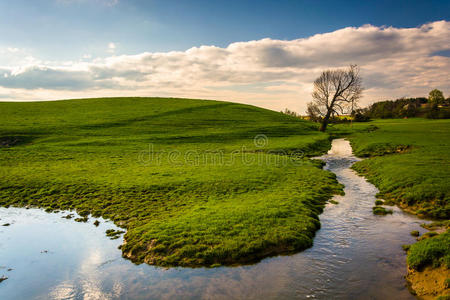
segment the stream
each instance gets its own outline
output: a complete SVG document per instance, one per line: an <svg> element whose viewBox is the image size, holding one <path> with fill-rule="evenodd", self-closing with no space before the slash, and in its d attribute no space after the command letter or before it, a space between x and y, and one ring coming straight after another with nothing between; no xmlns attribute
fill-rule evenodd
<svg viewBox="0 0 450 300"><path fill-rule="evenodd" d="M326 162L325 169L335 173L339 182L345 185L345 195L332 198L339 204L328 203L320 216L321 228L316 234L313 247L294 255L267 258L256 264L238 267L200 268L159 268L144 264L136 265L121 257L121 252L118 248L123 239L111 240L105 235L105 229L118 229L113 223L100 219L99 227L93 226L94 218L85 223L78 223L70 219L61 218L68 212L48 213L38 209L12 208L0 208L0 225L9 223L9 226L0 226L0 277L4 276L9 278L0 283L0 299L200 299L397 299L415 299L408 291L403 277L406 273L406 256L400 245L414 243L416 239L408 234L413 230L427 232L419 226L423 221L392 206L393 215L377 216L372 214L377 189L349 168L359 158L353 157L350 143L343 139L334 139L329 153L319 158Z"/></svg>

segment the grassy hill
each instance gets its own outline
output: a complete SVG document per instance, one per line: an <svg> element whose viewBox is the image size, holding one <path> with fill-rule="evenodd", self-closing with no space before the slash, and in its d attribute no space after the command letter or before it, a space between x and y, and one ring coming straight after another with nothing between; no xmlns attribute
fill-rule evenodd
<svg viewBox="0 0 450 300"><path fill-rule="evenodd" d="M127 229L126 242L122 247L123 254L134 261L166 266L191 266L244 263L252 262L271 255L294 252L311 246L314 233L319 227L318 215L322 210L325 201L333 194L341 190L333 175L304 157L326 151L329 146L328 136L318 132L312 123L275 112L247 105L216 101L152 98L109 98L27 103L0 103L1 118L0 131L0 205L37 206L52 210L76 210L82 215L102 216Z"/></svg>

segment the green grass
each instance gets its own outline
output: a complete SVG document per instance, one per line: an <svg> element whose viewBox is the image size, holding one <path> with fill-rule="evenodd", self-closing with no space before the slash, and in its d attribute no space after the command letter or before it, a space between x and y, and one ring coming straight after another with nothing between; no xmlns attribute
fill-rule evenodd
<svg viewBox="0 0 450 300"><path fill-rule="evenodd" d="M421 224L422 227L429 230L434 230L439 228L446 229L450 229L450 220L437 220L439 221L434 221L430 223L425 223Z"/></svg>
<svg viewBox="0 0 450 300"><path fill-rule="evenodd" d="M416 230L414 230L410 232L411 236L418 237L420 234L420 232Z"/></svg>
<svg viewBox="0 0 450 300"><path fill-rule="evenodd" d="M378 215L384 215L391 214L394 212L391 210L387 210L386 208L378 206L376 206L372 208L373 212L373 214Z"/></svg>
<svg viewBox="0 0 450 300"><path fill-rule="evenodd" d="M385 204L383 203L385 202L379 199L378 198L375 202L376 207L377 206Z"/></svg>
<svg viewBox="0 0 450 300"><path fill-rule="evenodd" d="M319 133L315 124L279 113L251 106L226 102L180 99L145 98L111 98L32 103L0 103L1 118L0 131L0 205L36 206L52 210L77 210L81 216L102 216L127 229L125 236L126 242L121 248L124 255L139 263L144 262L164 266L215 266L223 264L249 263L271 255L295 252L310 246L315 232L320 226L318 218L326 200L343 188L336 182L334 175L321 169L320 164L304 157L325 152L330 146L328 135ZM256 144L253 139L258 134L259 138Z"/></svg>
<svg viewBox="0 0 450 300"><path fill-rule="evenodd" d="M352 128L348 125L339 125L338 128L342 131L350 134L350 141L357 156L370 158L357 163L352 167L380 189L379 197L398 204L403 208L423 216L441 219L450 219L450 120L402 119L391 119L389 120L378 120L367 123L354 123Z"/></svg>
<svg viewBox="0 0 450 300"><path fill-rule="evenodd" d="M439 233L432 231L430 231L425 233L420 237L418 239L419 241L425 239L439 235L437 234Z"/></svg>
<svg viewBox="0 0 450 300"><path fill-rule="evenodd" d="M424 239L410 246L407 260L409 267L414 269L419 270L424 267L429 265L434 267L438 267L442 265L450 269L450 233L448 230L447 232Z"/></svg>

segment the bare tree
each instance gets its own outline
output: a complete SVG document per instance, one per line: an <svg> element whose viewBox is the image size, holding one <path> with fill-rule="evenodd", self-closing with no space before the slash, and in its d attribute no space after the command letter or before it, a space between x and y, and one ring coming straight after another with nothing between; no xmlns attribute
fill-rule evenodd
<svg viewBox="0 0 450 300"><path fill-rule="evenodd" d="M321 122L320 131L325 131L329 122L330 117L341 114L350 113L357 107L357 102L362 94L362 81L359 72L359 68L355 65L351 65L348 69L344 70L343 69L329 70L324 71L314 82L314 90L312 94L313 101L309 103L307 112L308 114L312 113L321 117Z"/></svg>
<svg viewBox="0 0 450 300"><path fill-rule="evenodd" d="M307 116L308 116L310 121L317 122L321 121L322 117L321 116L320 111L316 105L312 102L311 102L307 104L307 112L306 110Z"/></svg>

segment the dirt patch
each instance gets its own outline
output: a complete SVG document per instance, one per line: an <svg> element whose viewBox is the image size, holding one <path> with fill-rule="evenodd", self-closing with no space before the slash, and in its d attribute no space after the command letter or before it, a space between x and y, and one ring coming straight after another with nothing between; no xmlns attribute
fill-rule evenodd
<svg viewBox="0 0 450 300"><path fill-rule="evenodd" d="M417 295L420 299L429 300L434 299L439 296L450 295L450 290L447 285L446 281L450 276L450 269L448 269L444 266L437 268L427 267L420 271L415 270L410 268L406 277L409 287L413 294Z"/></svg>

